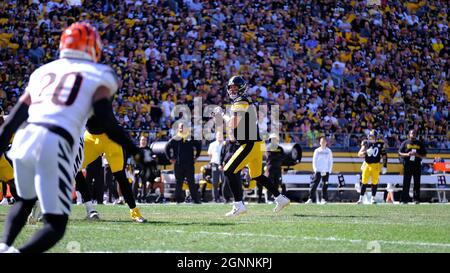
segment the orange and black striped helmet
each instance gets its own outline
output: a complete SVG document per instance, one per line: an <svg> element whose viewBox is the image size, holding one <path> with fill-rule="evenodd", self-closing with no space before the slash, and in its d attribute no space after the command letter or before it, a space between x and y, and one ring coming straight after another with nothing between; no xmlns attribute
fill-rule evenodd
<svg viewBox="0 0 450 273"><path fill-rule="evenodd" d="M97 31L93 26L88 23L84 22L76 22L71 25L63 31L60 42L59 51L60 49L60 58L76 58L87 59L97 63L100 59L102 46L100 36Z"/></svg>

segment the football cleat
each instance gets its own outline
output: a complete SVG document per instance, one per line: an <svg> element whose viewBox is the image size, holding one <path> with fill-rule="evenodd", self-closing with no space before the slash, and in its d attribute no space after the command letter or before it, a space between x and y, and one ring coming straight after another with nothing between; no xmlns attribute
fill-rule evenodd
<svg viewBox="0 0 450 273"><path fill-rule="evenodd" d="M231 211L225 214L225 216L230 217L234 217L243 214L245 214L247 211L246 207L242 201L238 202L234 202L233 204L233 207Z"/></svg>
<svg viewBox="0 0 450 273"><path fill-rule="evenodd" d="M100 219L99 214L96 210L94 205L92 201L89 201L84 203L86 210L87 215L86 218L92 220L98 220Z"/></svg>
<svg viewBox="0 0 450 273"><path fill-rule="evenodd" d="M307 204L313 204L313 202L311 198L309 199L304 203Z"/></svg>
<svg viewBox="0 0 450 273"><path fill-rule="evenodd" d="M279 196L275 198L276 207L272 210L277 213L277 212L281 211L281 210L289 205L290 205L290 200L285 196L280 194Z"/></svg>
<svg viewBox="0 0 450 273"><path fill-rule="evenodd" d="M320 204L324 205L328 203L325 199L322 199L320 203Z"/></svg>
<svg viewBox="0 0 450 273"><path fill-rule="evenodd" d="M136 207L134 209L130 209L130 215L133 221L140 223L142 223L146 222L146 220L141 214L140 210Z"/></svg>
<svg viewBox="0 0 450 273"><path fill-rule="evenodd" d="M9 246L3 243L0 243L0 253L19 253L21 252L17 249L11 246Z"/></svg>
<svg viewBox="0 0 450 273"><path fill-rule="evenodd" d="M371 204L377 204L377 203L374 196L372 196L371 199Z"/></svg>
<svg viewBox="0 0 450 273"><path fill-rule="evenodd" d="M356 204L363 204L363 196L360 195L359 199Z"/></svg>

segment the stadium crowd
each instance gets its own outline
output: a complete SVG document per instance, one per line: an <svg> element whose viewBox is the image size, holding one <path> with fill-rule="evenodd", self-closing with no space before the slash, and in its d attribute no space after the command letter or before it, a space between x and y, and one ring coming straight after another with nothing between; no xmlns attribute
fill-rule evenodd
<svg viewBox="0 0 450 273"><path fill-rule="evenodd" d="M78 20L87 20L99 29L103 43L103 62L112 65L121 81L121 87L114 101L114 107L121 125L132 132L136 140L141 133L149 134L150 140L170 138L169 130L174 121L169 115L175 104L187 104L193 107L193 97L202 97L204 104L224 105L226 80L232 75L241 74L250 82L249 93L255 102L280 106L283 137L285 142L299 142L312 147L321 132L332 136L330 146L359 146L361 137L373 129L379 130L384 137L388 147L397 148L406 137L409 128L415 128L424 139L428 148L450 148L450 134L448 130L450 89L449 6L447 1L306 1L164 0L122 1L116 0L84 1L8 0L0 2L0 105L7 114L26 85L31 72L41 65L57 58L59 37L63 28Z"/></svg>

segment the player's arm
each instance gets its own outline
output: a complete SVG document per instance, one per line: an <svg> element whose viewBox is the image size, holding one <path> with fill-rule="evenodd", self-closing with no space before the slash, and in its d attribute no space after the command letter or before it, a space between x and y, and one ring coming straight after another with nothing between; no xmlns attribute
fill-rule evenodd
<svg viewBox="0 0 450 273"><path fill-rule="evenodd" d="M362 157L361 158L366 156L367 152L367 148L366 143L364 140L361 145L361 147L358 153L358 157Z"/></svg>
<svg viewBox="0 0 450 273"><path fill-rule="evenodd" d="M196 140L194 140L194 143L193 143L195 147L196 152L195 157L195 159L199 158L201 154L202 145L200 141Z"/></svg>
<svg viewBox="0 0 450 273"><path fill-rule="evenodd" d="M127 134L123 128L119 125L113 113L112 104L110 99L112 94L111 90L107 86L102 85L97 88L94 94L93 98L93 102L94 114L96 117L105 127L104 127L106 135L112 140L122 146L125 150L129 152L134 156L135 156L141 153L140 149L135 145L131 139Z"/></svg>
<svg viewBox="0 0 450 273"><path fill-rule="evenodd" d="M388 168L387 167L388 158L386 150L383 147L381 153L382 159L382 163L384 168Z"/></svg>
<svg viewBox="0 0 450 273"><path fill-rule="evenodd" d="M9 145L10 140L19 127L28 119L28 110L31 103L31 98L30 93L26 91L19 99L17 104L15 105L10 114L3 124L0 128L0 154L4 153Z"/></svg>

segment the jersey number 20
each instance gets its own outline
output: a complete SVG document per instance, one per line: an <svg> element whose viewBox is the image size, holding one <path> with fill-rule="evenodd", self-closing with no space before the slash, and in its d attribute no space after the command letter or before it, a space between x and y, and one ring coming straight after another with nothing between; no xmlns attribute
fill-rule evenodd
<svg viewBox="0 0 450 273"><path fill-rule="evenodd" d="M78 72L72 72L63 75L54 89L49 89L51 85L55 82L56 78L56 73L49 73L45 75L42 79L48 77L49 79L47 84L45 84L38 96L40 99L37 101L32 102L34 103L38 103L43 101L42 95L47 95L45 96L52 95L52 102L57 105L62 105L69 106L73 104L79 92L83 79L82 75ZM66 85L66 81L70 78L73 78L74 76L72 87ZM62 101L61 97L66 97L66 99ZM48 93L46 92L48 89Z"/></svg>

